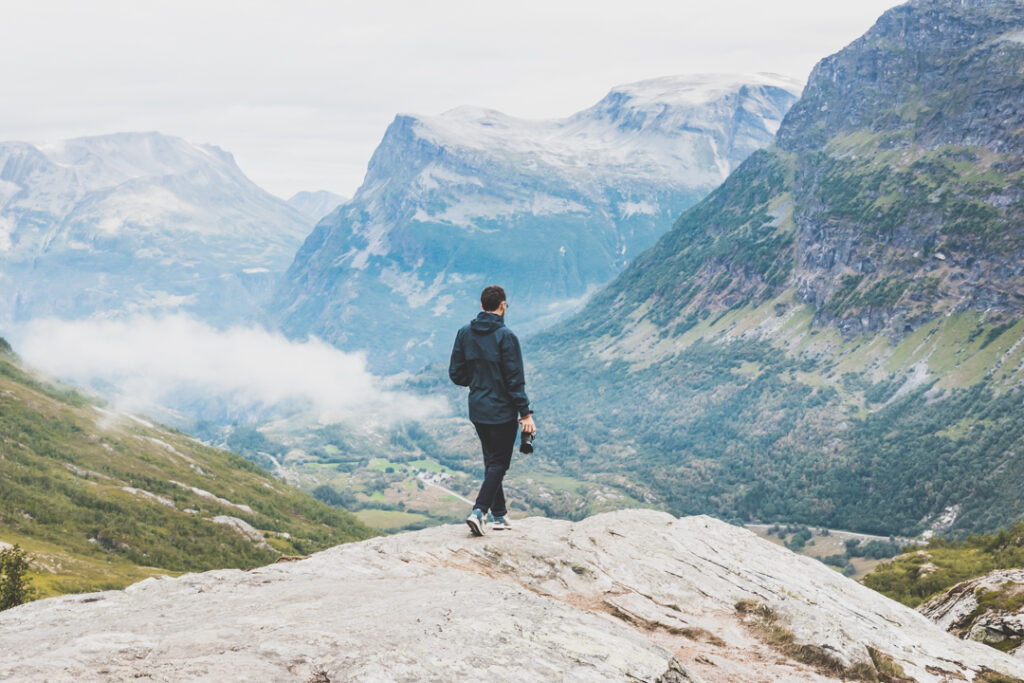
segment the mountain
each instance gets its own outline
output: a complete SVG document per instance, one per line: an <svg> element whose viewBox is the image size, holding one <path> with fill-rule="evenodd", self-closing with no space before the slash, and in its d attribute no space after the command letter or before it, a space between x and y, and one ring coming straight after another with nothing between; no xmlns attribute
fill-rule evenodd
<svg viewBox="0 0 1024 683"><path fill-rule="evenodd" d="M599 515L577 523L541 518L518 519L515 530L472 538L463 525L438 527L334 548L298 562L276 564L246 572L230 570L142 581L125 590L63 597L28 604L0 613L0 676L11 679L100 678L300 680L304 681L375 680L657 681L662 683L851 680L888 681L1019 680L1024 674L1023 662L975 642L958 640L917 613L843 577L815 560L795 555L744 530L707 517L677 519L660 512L634 510Z"/></svg>
<svg viewBox="0 0 1024 683"><path fill-rule="evenodd" d="M755 149L767 145L799 89L792 81L769 75L727 76L668 77L617 87L594 106L565 119L522 120L491 110L463 106L438 116L397 115L370 160L367 175L352 200L319 223L298 252L268 310L268 319L292 336L316 335L346 349L364 349L376 370L418 369L426 362L446 357L454 330L476 314L480 290L489 283L504 283L513 305L511 317L521 333L566 314L590 292L613 277L633 255L650 246L677 213L706 194Z"/></svg>
<svg viewBox="0 0 1024 683"><path fill-rule="evenodd" d="M889 535L992 530L1024 516L1019 484L1024 474L1024 37L1024 4L1007 0L916 0L887 11L865 35L815 66L801 98L785 117L773 146L753 154L704 200L684 213L652 249L640 255L576 317L524 343L531 394L551 460L574 477L624 476L677 514L711 513L734 519L791 522Z"/></svg>
<svg viewBox="0 0 1024 683"><path fill-rule="evenodd" d="M230 567L248 568L274 561L284 555L301 555L347 541L363 539L374 533L343 510L328 507L232 453L207 447L184 434L155 425L141 418L107 409L101 402L47 381L26 369L0 338L0 516L0 545L19 544L32 557L32 584L43 597L53 594L122 587L147 576Z"/></svg>
<svg viewBox="0 0 1024 683"><path fill-rule="evenodd" d="M221 325L244 318L269 290L272 280L284 271L308 231L309 221L301 212L258 187L241 172L231 155L212 145L194 145L179 138L153 133L121 133L72 139L39 147L23 142L0 142L0 306L0 323L50 315L75 318L95 313L189 311Z"/></svg>
<svg viewBox="0 0 1024 683"><path fill-rule="evenodd" d="M347 200L347 198L325 190L317 191L299 191L286 201L290 205L311 220L314 224Z"/></svg>

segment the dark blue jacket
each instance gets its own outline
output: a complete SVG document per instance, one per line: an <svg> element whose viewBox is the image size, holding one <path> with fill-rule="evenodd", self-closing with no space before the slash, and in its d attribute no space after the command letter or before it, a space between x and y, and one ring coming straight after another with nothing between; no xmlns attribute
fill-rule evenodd
<svg viewBox="0 0 1024 683"><path fill-rule="evenodd" d="M471 421L488 424L504 424L530 414L529 400L525 392L525 379L521 349L516 335L504 325L502 316L487 312L480 312L476 319L459 330L452 351L448 375L455 384L469 387L469 417Z"/></svg>

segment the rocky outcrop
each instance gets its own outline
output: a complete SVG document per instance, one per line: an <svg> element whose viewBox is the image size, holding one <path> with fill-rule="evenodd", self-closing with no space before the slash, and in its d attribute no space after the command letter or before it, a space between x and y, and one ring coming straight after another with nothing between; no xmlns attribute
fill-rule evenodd
<svg viewBox="0 0 1024 683"><path fill-rule="evenodd" d="M441 681L478 679L528 681L706 681L822 680L843 676L926 681L973 679L984 670L1024 677L1024 664L981 644L953 638L920 615L845 578L820 563L757 538L753 533L707 517L675 518L664 513L634 510L603 514L577 523L538 518L517 521L513 530L474 538L463 528L447 526L336 547L305 560L244 571L229 570L145 580L122 591L66 596L21 606L0 615L0 678L24 680L160 680Z"/></svg>
<svg viewBox="0 0 1024 683"><path fill-rule="evenodd" d="M933 620L941 627L961 638L985 643L1024 660L1024 569L995 570L981 577L962 582L918 607L918 611Z"/></svg>
<svg viewBox="0 0 1024 683"><path fill-rule="evenodd" d="M909 133L913 144L934 148L944 145L984 146L994 151L1020 151L1023 144L1024 109L1019 106L1024 75L1018 68L1022 41L1022 6L1015 0L913 0L885 12L870 30L841 51L820 61L812 72L800 101L789 111L778 132L778 145L788 151L821 149L833 137L860 131Z"/></svg>

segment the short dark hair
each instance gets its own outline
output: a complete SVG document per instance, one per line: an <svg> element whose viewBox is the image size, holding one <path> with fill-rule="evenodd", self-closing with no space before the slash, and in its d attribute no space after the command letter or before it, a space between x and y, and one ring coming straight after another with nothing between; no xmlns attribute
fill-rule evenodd
<svg viewBox="0 0 1024 683"><path fill-rule="evenodd" d="M482 292L480 298L482 306L485 311L494 311L498 309L501 303L506 300L506 294L503 288L497 285L489 285Z"/></svg>

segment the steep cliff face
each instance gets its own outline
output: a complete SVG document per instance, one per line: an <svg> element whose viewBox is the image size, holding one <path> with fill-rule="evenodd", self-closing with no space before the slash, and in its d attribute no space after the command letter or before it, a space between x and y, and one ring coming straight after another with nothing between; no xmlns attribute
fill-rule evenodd
<svg viewBox="0 0 1024 683"><path fill-rule="evenodd" d="M639 262L631 275L642 290L626 293L627 306L650 300L653 309L721 310L742 302L765 301L795 286L799 301L814 306L818 323L836 326L847 335L884 330L896 338L943 314L970 309L1019 316L1024 304L1024 138L1024 7L1015 2L956 2L910 2L887 12L867 34L814 68L804 95L782 122L775 147L753 156L709 199L680 218L673 232ZM668 262L683 267L666 273Z"/></svg>
<svg viewBox="0 0 1024 683"><path fill-rule="evenodd" d="M30 604L0 614L0 676L23 679L148 677L155 680L191 678L320 681L361 680L525 680L606 681L813 681L847 679L906 681L978 680L984 672L1024 677L1023 663L978 643L956 639L911 610L845 578L815 560L798 556L739 528L705 517L678 519L664 513L633 510L599 515L577 523L539 518L516 521L514 530L473 538L464 527L441 527L338 547L299 562L269 566L247 572L223 571L147 580L120 591L64 597Z"/></svg>
<svg viewBox="0 0 1024 683"><path fill-rule="evenodd" d="M677 214L703 196L754 150L768 143L799 88L782 78L760 75L745 77L710 76L665 78L617 87L597 105L566 119L532 121L467 106L433 117L398 115L370 161L365 181L352 200L319 224L299 251L268 314L290 335L316 334L346 349L367 349L371 363L382 370L414 369L445 356L453 329L475 315L478 292L489 283L503 283L515 304L509 319L524 333L569 312L579 298L614 276L633 255L651 245Z"/></svg>
<svg viewBox="0 0 1024 683"><path fill-rule="evenodd" d="M822 320L838 324L847 334L884 329L897 336L951 310L982 310L1019 316L1024 310L1024 233L1019 229L1024 220L1024 12L1020 3L983 0L963 3L915 2L887 12L867 34L814 68L805 95L778 132L778 149L795 155L794 201L797 207L797 282L801 299L818 307Z"/></svg>
<svg viewBox="0 0 1024 683"><path fill-rule="evenodd" d="M1017 1L913 1L888 11L866 35L816 66L804 95L782 122L775 146L752 154L721 186L683 215L656 246L637 257L613 283L592 298L585 314L535 338L535 403L552 410L552 448L578 456L559 459L575 473L630 472L678 511L811 523L886 533L918 532L930 517L960 504L956 528L989 529L1017 519L1024 509L1007 481L1021 470L1020 389L1024 374L1024 148L1021 119L1024 103L1024 6Z"/></svg>

